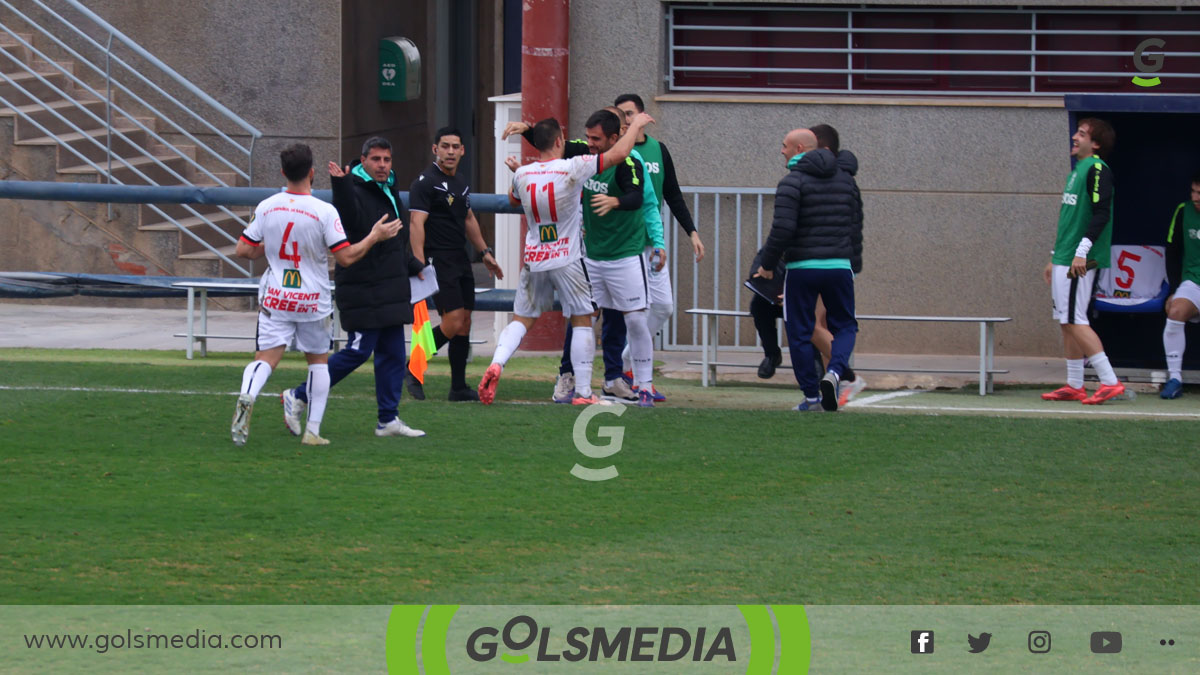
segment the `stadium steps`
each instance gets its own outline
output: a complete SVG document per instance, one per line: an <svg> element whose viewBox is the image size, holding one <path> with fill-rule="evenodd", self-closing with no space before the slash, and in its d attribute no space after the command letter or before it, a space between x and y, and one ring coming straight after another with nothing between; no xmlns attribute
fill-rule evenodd
<svg viewBox="0 0 1200 675"><path fill-rule="evenodd" d="M71 59L45 63L7 34L0 34L0 69L16 84L0 81L0 95L14 107L0 106L0 120L11 119L8 140L10 161L14 152L30 153L17 158L23 179L71 182L105 182L104 176L79 155L103 168L108 164L109 143L114 157L122 157L146 177L140 176L121 162L113 160L113 182L134 185L213 185L217 182L163 145L124 115L114 117L112 133L104 127L108 108L103 100L82 86L77 87L56 65L70 73L78 72ZM236 237L245 224L213 205L193 205L194 210L213 222L219 232L180 204L154 205L179 222L179 228L147 205L115 204L108 207L97 205L96 212L109 222L107 230L126 248L144 253L151 260L173 268L166 271L183 276L243 276L179 229L185 228L231 256L235 247L220 232ZM196 147L178 143L178 134L165 130L154 117L136 117L136 121L173 142L190 160L196 160ZM209 168L216 177L230 185L245 185L236 175ZM18 33L24 39L42 48L40 36ZM248 220L250 211L246 206L228 209ZM23 112L44 126L44 130L22 118ZM89 84L102 94L104 86L88 79ZM113 270L98 269L88 271L105 273ZM38 74L25 72L26 65Z"/></svg>
<svg viewBox="0 0 1200 675"><path fill-rule="evenodd" d="M20 63L30 63L32 56L28 49L23 46L15 39L6 33L0 33L0 50L11 55ZM13 67L13 61L6 56L0 57L0 68L7 69ZM32 34L18 32L17 35L27 43L31 43L33 39Z"/></svg>

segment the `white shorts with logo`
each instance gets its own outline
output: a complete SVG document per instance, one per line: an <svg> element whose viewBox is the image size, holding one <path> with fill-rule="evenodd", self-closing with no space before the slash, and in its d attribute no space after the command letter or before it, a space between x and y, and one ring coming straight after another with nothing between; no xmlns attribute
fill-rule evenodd
<svg viewBox="0 0 1200 675"><path fill-rule="evenodd" d="M644 252L649 285L649 302L653 305L673 305L673 292L668 265L664 265L661 271L655 272L651 257L654 249L648 246Z"/></svg>
<svg viewBox="0 0 1200 675"><path fill-rule="evenodd" d="M292 346L299 351L310 354L323 354L329 352L331 345L331 326L329 317L303 322L276 319L264 312L260 311L257 324L256 343L257 350L263 351L282 346Z"/></svg>
<svg viewBox="0 0 1200 675"><path fill-rule="evenodd" d="M1177 299L1182 298L1187 300L1195 307L1200 309L1200 286L1189 280L1183 280L1172 296ZM1189 323L1200 323L1200 314L1189 320Z"/></svg>
<svg viewBox="0 0 1200 675"><path fill-rule="evenodd" d="M1054 318L1061 324L1089 325L1087 310L1093 294L1096 270L1090 270L1082 277L1070 280L1066 275L1070 267L1061 265L1052 265L1051 286L1054 311Z"/></svg>
<svg viewBox="0 0 1200 675"><path fill-rule="evenodd" d="M650 294L646 261L642 253L624 258L602 261L586 259L588 275L591 281L593 299L599 307L619 310L625 312L643 310L648 307Z"/></svg>
<svg viewBox="0 0 1200 675"><path fill-rule="evenodd" d="M569 317L591 315L595 307L592 300L591 289L582 258L562 267L535 272L526 267L521 268L514 303L514 313L519 316L535 318L552 309L556 291L564 316Z"/></svg>

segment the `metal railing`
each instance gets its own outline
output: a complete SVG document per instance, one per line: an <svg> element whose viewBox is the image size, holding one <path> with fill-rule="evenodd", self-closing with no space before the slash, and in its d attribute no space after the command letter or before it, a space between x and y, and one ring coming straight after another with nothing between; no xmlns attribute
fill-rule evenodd
<svg viewBox="0 0 1200 675"><path fill-rule="evenodd" d="M1161 63L1176 64L1167 71L1153 73L1184 81L1189 94L1200 88L1200 14L1192 10L1159 8L1119 9L1085 9L961 8L703 5L675 4L667 8L667 86L670 91L909 94L931 95L1060 96L1066 91L1089 91L1099 82L1128 82L1142 71L1132 68L1139 39L1161 38L1150 50ZM934 21L933 15L980 18L981 23L1003 18L1014 23L1009 27L927 27L898 22L894 27L873 25L862 19ZM1063 28L1045 26L1049 17L1060 19L1075 16L1085 19L1108 18L1115 22L1149 20L1157 27L1104 25ZM1072 48L1053 38L1130 41L1129 48ZM954 41L913 49L915 35ZM912 79L957 78L957 84L919 86ZM809 25L787 25L782 17L821 16ZM776 76L811 76L808 83L769 82ZM778 44L790 37L810 42L802 46ZM763 25L756 18L776 14L775 25ZM870 40L893 38L900 44L871 44ZM926 57L927 65L897 59ZM1001 40L1006 44L978 44L984 39ZM1066 78L1070 83L1050 83L1051 78ZM714 23L696 23L706 14ZM688 57L715 57L698 63ZM740 82L715 82L722 78L737 78ZM708 76L710 83L687 79Z"/></svg>
<svg viewBox="0 0 1200 675"><path fill-rule="evenodd" d="M262 133L76 0L59 0L81 16L70 20L41 0L29 0L46 17L40 21L21 11L7 0L0 0L0 5L71 58L104 85L102 92L26 39L11 26L0 24L0 29L33 58L25 59L7 49L0 50L0 78L29 102L22 104L0 95L0 103L111 183L125 184L114 172L123 168L148 185L161 184L138 166L152 164L179 184L190 184L188 170L218 186L231 186L221 174L227 169L248 184L253 182L253 146ZM253 274L168 213L150 203L150 210L246 277ZM237 241L208 215L185 204L186 213L231 245ZM193 144L196 156L170 141L139 117L149 115L168 126L171 133ZM68 140L37 120L34 113L48 114L80 138ZM240 215L221 204L219 221L233 219L235 230L247 223ZM162 85L178 87L196 99L190 104L167 92ZM163 150L157 153L130 135L140 130ZM41 97L22 84L14 74L27 83L37 82L52 94ZM85 155L74 143L104 154L103 164ZM64 102L77 117L82 113L82 126L59 110ZM114 101L114 92L140 108L134 111ZM104 118L89 109L87 103L104 102ZM148 65L149 77L130 61L135 56ZM197 103L207 108L217 124L196 111ZM131 51L131 57L114 52L114 41ZM156 94L159 106L134 90ZM124 151L114 152L113 139L123 140ZM60 74L67 84L64 89L50 80ZM79 26L107 37L104 44ZM170 166L172 160L182 161L183 174ZM34 58L41 60L50 71L35 69ZM239 130L229 134L217 123L227 124ZM96 131L103 130L104 144L95 138ZM211 144L197 135L212 135ZM91 59L80 50L91 51ZM215 172L209 166L221 167Z"/></svg>
<svg viewBox="0 0 1200 675"><path fill-rule="evenodd" d="M665 207L662 213L669 268L676 302L675 311L664 329L660 348L670 350L693 350L699 347L699 318L682 313L684 308L709 307L742 311L749 308L749 294L741 285L750 273L749 266L769 230L774 206L774 188L681 186L681 192L690 198L693 218L707 249L704 260L697 264L691 254L691 245ZM743 342L742 321L735 321L732 348L742 347L748 349L760 345L757 333L749 329ZM681 334L681 322L690 322L690 337L684 338Z"/></svg>

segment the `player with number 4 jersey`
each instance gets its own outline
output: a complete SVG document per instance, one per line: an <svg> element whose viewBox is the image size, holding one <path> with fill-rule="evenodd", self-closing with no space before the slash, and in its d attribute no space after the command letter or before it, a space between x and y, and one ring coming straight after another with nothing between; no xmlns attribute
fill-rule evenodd
<svg viewBox="0 0 1200 675"><path fill-rule="evenodd" d="M525 334L540 314L551 309L556 290L565 316L570 317L572 330L582 333L571 355L577 369L574 403L585 404L597 402L590 385L594 346L591 331L592 306L590 287L582 262L581 233L582 225L581 196L585 180L628 157L639 131L654 120L643 113L635 118L630 131L610 150L602 154L563 159L565 141L561 125L553 117L540 121L530 130L530 141L540 155L538 161L519 168L515 174L509 196L511 204L522 206L527 220L528 231L514 304L514 320L501 332L492 361L478 387L479 399L486 404L492 403L503 366L519 346Z"/></svg>
<svg viewBox="0 0 1200 675"><path fill-rule="evenodd" d="M315 253L327 248L331 253L349 245L335 207L310 195L285 191L269 197L258 205L250 223L241 238L255 247L265 241L281 243L278 249L272 247L263 250L269 267L260 280L259 305L275 319L291 321L314 321L332 315L332 301L328 270L328 255Z"/></svg>
<svg viewBox="0 0 1200 675"><path fill-rule="evenodd" d="M376 221L367 236L352 245L347 239L336 208L310 195L314 172L311 148L301 143L286 147L280 154L282 172L287 180L287 190L261 201L236 246L236 256L252 259L266 258L268 266L261 280L255 358L245 367L231 427L233 444L243 446L247 441L253 404L290 343L305 353L309 368L306 384L311 397L302 443L306 445L324 445L330 442L318 435L331 382L328 366L330 335L328 317L332 312L328 265L331 252L339 265L349 266L360 260L376 243L395 237L402 226L401 220L383 217Z"/></svg>

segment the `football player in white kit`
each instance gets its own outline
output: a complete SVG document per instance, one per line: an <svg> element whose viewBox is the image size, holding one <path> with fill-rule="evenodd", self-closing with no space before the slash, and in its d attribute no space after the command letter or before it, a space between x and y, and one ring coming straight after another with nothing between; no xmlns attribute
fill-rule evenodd
<svg viewBox="0 0 1200 675"><path fill-rule="evenodd" d="M255 359L245 368L231 428L232 441L239 446L245 445L249 431L249 423L255 399L278 364L288 344L294 340L296 347L307 355L310 398L306 429L301 442L306 445L324 445L330 442L319 435L329 389L328 357L332 308L328 257L331 252L339 265L348 266L360 259L375 243L394 237L402 226L400 220L378 220L368 236L354 245L348 243L335 207L312 196L313 162L311 147L294 143L280 152L281 170L287 181L287 190L267 198L256 207L253 217L237 243L236 255L249 259L267 258L268 268L261 277Z"/></svg>
<svg viewBox="0 0 1200 675"><path fill-rule="evenodd" d="M654 120L643 112L631 121L629 131L606 153L562 159L565 142L561 125L552 117L537 123L531 131L532 143L539 153L539 160L516 170L509 196L510 203L523 206L528 224L523 261L514 303L514 320L501 332L493 359L479 385L478 392L482 403L489 404L494 401L496 387L504 365L519 346L522 339L541 313L551 309L556 289L564 316L570 317L572 331L579 333L572 342L572 358L576 374L576 385L573 403L582 405L600 402L591 391L591 377L594 349L591 321L595 308L592 302L591 289L583 264L581 196L585 180L627 158L642 128Z"/></svg>

